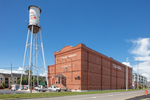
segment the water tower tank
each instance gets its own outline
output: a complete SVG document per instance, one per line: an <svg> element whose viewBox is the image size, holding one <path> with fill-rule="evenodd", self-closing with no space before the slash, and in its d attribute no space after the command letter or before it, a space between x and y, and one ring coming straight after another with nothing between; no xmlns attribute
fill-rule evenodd
<svg viewBox="0 0 150 100"><path fill-rule="evenodd" d="M41 9L39 7L31 5L31 6L28 7L29 13L29 23L28 27L30 30L31 32L32 30L32 25L33 27L33 33L38 33L40 29L40 17Z"/></svg>

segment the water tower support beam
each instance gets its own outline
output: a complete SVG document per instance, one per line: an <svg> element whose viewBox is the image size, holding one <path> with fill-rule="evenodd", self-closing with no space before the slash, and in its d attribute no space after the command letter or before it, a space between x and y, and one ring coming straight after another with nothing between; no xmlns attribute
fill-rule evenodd
<svg viewBox="0 0 150 100"><path fill-rule="evenodd" d="M28 78L29 76L28 81L28 89L30 89L30 78L31 72L30 72L32 65L31 64L32 52L32 43L33 31L33 24L32 26L31 38L30 49L30 53L29 66L29 74Z"/></svg>
<svg viewBox="0 0 150 100"><path fill-rule="evenodd" d="M24 55L23 64L22 72L21 77L20 84L20 88L21 90L22 80L24 68L24 66L26 54L28 43L28 39L30 30L28 28L28 31L26 43Z"/></svg>
<svg viewBox="0 0 150 100"><path fill-rule="evenodd" d="M42 39L41 28L40 30L40 34L41 42L42 52L43 56L44 66L46 76L47 86L48 88L48 80L47 78L48 74L47 76L46 66L44 54L43 44Z"/></svg>
<svg viewBox="0 0 150 100"><path fill-rule="evenodd" d="M37 45L37 33L36 36L36 61L37 73L37 87L39 85L38 74L38 56L37 53L38 55L37 50L38 50Z"/></svg>

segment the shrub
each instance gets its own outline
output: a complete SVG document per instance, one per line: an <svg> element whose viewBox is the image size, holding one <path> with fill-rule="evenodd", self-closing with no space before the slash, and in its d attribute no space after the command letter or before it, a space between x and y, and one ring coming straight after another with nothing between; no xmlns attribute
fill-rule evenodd
<svg viewBox="0 0 150 100"><path fill-rule="evenodd" d="M3 88L2 84L1 86L0 84L0 88Z"/></svg>
<svg viewBox="0 0 150 100"><path fill-rule="evenodd" d="M8 89L11 89L11 87L8 87Z"/></svg>
<svg viewBox="0 0 150 100"><path fill-rule="evenodd" d="M4 88L1 84L0 89L4 89Z"/></svg>
<svg viewBox="0 0 150 100"><path fill-rule="evenodd" d="M142 84L140 84L138 86L140 90L142 88Z"/></svg>
<svg viewBox="0 0 150 100"><path fill-rule="evenodd" d="M6 83L5 88L8 88L8 85Z"/></svg>
<svg viewBox="0 0 150 100"><path fill-rule="evenodd" d="M3 83L2 86L5 87L5 83Z"/></svg>

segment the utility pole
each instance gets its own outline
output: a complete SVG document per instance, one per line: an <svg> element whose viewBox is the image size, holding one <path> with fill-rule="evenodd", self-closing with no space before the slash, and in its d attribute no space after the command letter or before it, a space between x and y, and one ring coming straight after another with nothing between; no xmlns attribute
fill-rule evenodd
<svg viewBox="0 0 150 100"><path fill-rule="evenodd" d="M12 77L13 79L12 74L12 62L11 65L11 83L12 83ZM11 85L11 84L10 84L10 85Z"/></svg>
<svg viewBox="0 0 150 100"><path fill-rule="evenodd" d="M138 86L139 74L139 59L138 57L137 64L137 89L139 89Z"/></svg>
<svg viewBox="0 0 150 100"><path fill-rule="evenodd" d="M11 64L11 76L12 74L12 62Z"/></svg>
<svg viewBox="0 0 150 100"><path fill-rule="evenodd" d="M33 64L31 62L31 66L30 69L31 67L30 72L30 76L31 82L30 80L31 84L30 83L31 87L30 85L31 90L30 88L30 93L32 93L32 70Z"/></svg>

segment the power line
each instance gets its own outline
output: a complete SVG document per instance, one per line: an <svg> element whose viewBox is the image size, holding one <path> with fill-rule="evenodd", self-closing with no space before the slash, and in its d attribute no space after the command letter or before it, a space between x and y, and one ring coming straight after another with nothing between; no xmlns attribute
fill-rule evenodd
<svg viewBox="0 0 150 100"><path fill-rule="evenodd" d="M12 69L10 67L8 68L4 67L6 68L0 68L1 69ZM18 67L11 67L14 68L20 68Z"/></svg>

